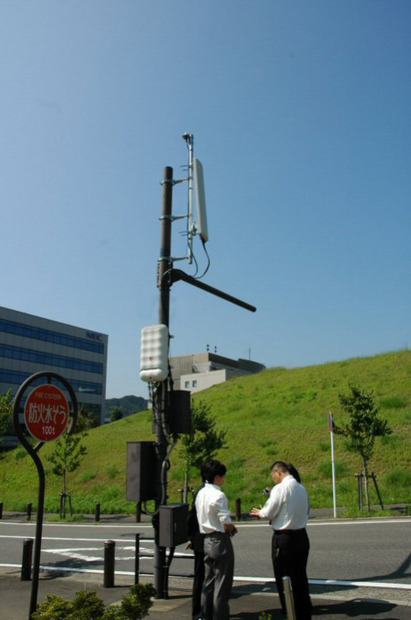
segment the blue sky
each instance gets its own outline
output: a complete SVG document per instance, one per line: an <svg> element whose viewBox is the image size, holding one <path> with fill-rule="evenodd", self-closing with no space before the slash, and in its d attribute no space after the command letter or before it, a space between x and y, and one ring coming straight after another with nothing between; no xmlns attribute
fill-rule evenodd
<svg viewBox="0 0 411 620"><path fill-rule="evenodd" d="M165 165L174 167L174 178L183 178L188 151L181 136L186 130L195 136L195 155L204 163L211 265L204 281L258 307L255 315L180 282L171 291L172 356L205 351L207 343L221 355L254 359L268 366L302 366L401 349L410 345L411 53L411 4L405 1L355 0L249 0L193 2L188 0L83 0L65 2L0 0L0 198L2 219L0 253L2 306L109 334L108 398L132 394L147 396L146 385L139 380L140 330L158 321L157 264L160 248L161 182ZM185 255L184 224L174 223L172 256ZM174 187L173 212L182 215L187 209L187 185ZM194 248L201 270L207 264L198 240ZM181 260L175 266L192 274L194 268Z"/></svg>

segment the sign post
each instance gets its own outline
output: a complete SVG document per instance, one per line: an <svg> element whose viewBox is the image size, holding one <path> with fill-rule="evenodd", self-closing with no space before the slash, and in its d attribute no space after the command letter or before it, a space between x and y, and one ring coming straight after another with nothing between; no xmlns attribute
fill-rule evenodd
<svg viewBox="0 0 411 620"><path fill-rule="evenodd" d="M29 615L29 620L36 610L37 602L43 521L44 513L45 483L45 474L43 465L38 453L43 444L58 439L67 428L70 434L74 429L78 411L77 400L73 389L68 381L56 373L46 371L33 374L21 385L16 395L13 408L13 422L16 435L33 459L37 468L39 477L39 488L37 512L35 546L34 552L32 588ZM27 431L39 442L34 448L24 435L20 423L20 416L23 412ZM34 384L38 385L29 392L29 388ZM66 396L67 392L69 396L69 401ZM22 403L25 398L24 408ZM65 390L59 387L60 384Z"/></svg>
<svg viewBox="0 0 411 620"><path fill-rule="evenodd" d="M333 514L334 518L337 518L337 507L336 486L335 461L334 440L334 434L333 427L334 429L333 420L333 416L332 412L329 412L328 417L330 434L331 444L331 451L332 473L333 500Z"/></svg>

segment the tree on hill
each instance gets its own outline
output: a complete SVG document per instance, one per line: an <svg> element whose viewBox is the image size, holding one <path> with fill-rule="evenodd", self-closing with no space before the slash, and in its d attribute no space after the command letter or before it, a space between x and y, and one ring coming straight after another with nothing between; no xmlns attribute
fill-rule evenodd
<svg viewBox="0 0 411 620"><path fill-rule="evenodd" d="M200 401L198 404L193 404L191 412L191 434L183 436L182 441L183 456L185 463L185 478L184 501L187 502L189 487L189 474L191 466L200 468L203 462L216 456L217 451L227 446L225 439L227 431L225 430L218 431L216 427L216 418L212 416L210 406Z"/></svg>
<svg viewBox="0 0 411 620"><path fill-rule="evenodd" d="M346 445L349 450L360 454L362 460L364 477L366 498L368 510L370 510L370 505L368 479L368 464L373 454L375 445L375 441L377 437L382 437L392 433L387 421L378 417L379 410L375 405L372 392L368 392L353 385L349 386L351 393L347 395L340 394L339 398L342 409L350 415L350 422L339 425L334 424L334 430L336 434L340 434L346 438Z"/></svg>
<svg viewBox="0 0 411 620"><path fill-rule="evenodd" d="M91 411L86 409L84 405L79 408L76 424L74 430L74 434L84 433L90 429L98 427L100 423L99 419L95 413Z"/></svg>
<svg viewBox="0 0 411 620"><path fill-rule="evenodd" d="M123 413L120 407L115 407L112 412L110 420L112 422L119 420L123 418Z"/></svg>
<svg viewBox="0 0 411 620"><path fill-rule="evenodd" d="M53 465L52 470L56 476L62 477L62 488L60 510L61 515L64 519L66 515L67 479L67 475L77 470L81 463L82 458L87 454L87 450L85 446L81 445L81 441L85 434L79 435L69 435L66 431L55 443L55 447L52 453L45 458Z"/></svg>
<svg viewBox="0 0 411 620"><path fill-rule="evenodd" d="M0 445L2 441L2 436L10 432L11 432L12 422L12 414L13 400L12 391L10 390L5 394L0 394Z"/></svg>

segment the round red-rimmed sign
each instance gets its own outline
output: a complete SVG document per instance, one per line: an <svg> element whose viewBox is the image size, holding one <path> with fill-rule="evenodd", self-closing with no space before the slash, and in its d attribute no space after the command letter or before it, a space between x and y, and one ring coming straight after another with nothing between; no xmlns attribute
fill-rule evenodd
<svg viewBox="0 0 411 620"><path fill-rule="evenodd" d="M50 384L44 384L32 390L27 399L24 410L26 426L32 436L40 441L47 442L55 440L62 435L66 428L69 420L69 407L67 399L63 391L54 385Z"/></svg>

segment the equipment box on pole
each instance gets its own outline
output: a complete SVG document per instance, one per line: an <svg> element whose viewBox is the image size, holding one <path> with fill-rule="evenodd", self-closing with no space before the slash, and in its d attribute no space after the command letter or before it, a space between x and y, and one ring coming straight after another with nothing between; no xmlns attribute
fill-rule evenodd
<svg viewBox="0 0 411 620"><path fill-rule="evenodd" d="M165 547L172 548L184 543L188 540L188 504L171 504L169 505L161 505L159 511L159 547Z"/></svg>

